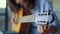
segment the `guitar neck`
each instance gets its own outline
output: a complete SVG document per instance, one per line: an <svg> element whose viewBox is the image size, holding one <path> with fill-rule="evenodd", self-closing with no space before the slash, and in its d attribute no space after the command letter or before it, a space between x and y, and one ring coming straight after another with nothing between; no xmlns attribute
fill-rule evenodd
<svg viewBox="0 0 60 34"><path fill-rule="evenodd" d="M18 22L25 23L29 23L34 22L34 15L27 15L29 16L24 16L18 19L20 21Z"/></svg>

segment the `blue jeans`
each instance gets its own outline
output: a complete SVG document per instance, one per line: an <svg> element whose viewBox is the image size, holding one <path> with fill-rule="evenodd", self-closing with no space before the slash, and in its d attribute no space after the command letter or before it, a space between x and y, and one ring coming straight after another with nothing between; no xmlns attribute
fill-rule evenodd
<svg viewBox="0 0 60 34"><path fill-rule="evenodd" d="M27 34L39 34L37 30L37 27L32 25L31 23L30 26L29 33Z"/></svg>

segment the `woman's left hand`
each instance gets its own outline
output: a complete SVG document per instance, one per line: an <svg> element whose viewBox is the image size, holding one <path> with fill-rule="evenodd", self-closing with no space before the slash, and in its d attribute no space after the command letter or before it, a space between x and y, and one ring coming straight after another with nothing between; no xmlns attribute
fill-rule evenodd
<svg viewBox="0 0 60 34"><path fill-rule="evenodd" d="M38 27L38 32L42 33L40 34L46 34L44 33L48 34L56 31L56 27L53 25L50 26L42 25Z"/></svg>

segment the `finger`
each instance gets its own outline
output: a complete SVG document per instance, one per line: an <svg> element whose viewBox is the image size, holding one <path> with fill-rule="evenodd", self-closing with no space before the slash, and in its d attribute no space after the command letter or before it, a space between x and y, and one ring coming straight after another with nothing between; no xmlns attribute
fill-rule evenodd
<svg viewBox="0 0 60 34"><path fill-rule="evenodd" d="M39 25L38 27L38 32L40 32L40 28L41 29Z"/></svg>
<svg viewBox="0 0 60 34"><path fill-rule="evenodd" d="M40 26L41 30L41 34L44 30L43 25Z"/></svg>
<svg viewBox="0 0 60 34"><path fill-rule="evenodd" d="M41 26L38 26L38 32L41 33L42 31L42 30Z"/></svg>
<svg viewBox="0 0 60 34"><path fill-rule="evenodd" d="M45 31L47 29L46 26L46 25L43 26L44 28Z"/></svg>
<svg viewBox="0 0 60 34"><path fill-rule="evenodd" d="M48 29L50 29L50 26L48 26Z"/></svg>
<svg viewBox="0 0 60 34"><path fill-rule="evenodd" d="M14 23L13 20L14 19L11 19L11 23Z"/></svg>

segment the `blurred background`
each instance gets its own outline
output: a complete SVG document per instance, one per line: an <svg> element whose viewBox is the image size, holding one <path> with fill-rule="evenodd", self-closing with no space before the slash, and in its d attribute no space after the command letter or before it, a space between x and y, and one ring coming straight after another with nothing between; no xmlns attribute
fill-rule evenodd
<svg viewBox="0 0 60 34"><path fill-rule="evenodd" d="M11 31L11 21L10 23L11 15L11 11L9 7L7 6L6 5L6 0L0 0L0 30L3 31ZM60 0L49 0L52 4L54 8L56 15L57 15L59 24L60 24ZM58 33L59 34L60 30Z"/></svg>

